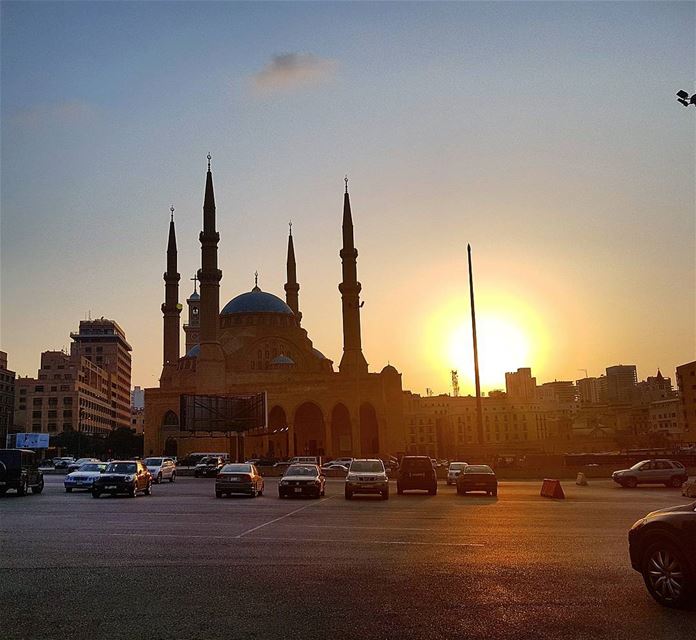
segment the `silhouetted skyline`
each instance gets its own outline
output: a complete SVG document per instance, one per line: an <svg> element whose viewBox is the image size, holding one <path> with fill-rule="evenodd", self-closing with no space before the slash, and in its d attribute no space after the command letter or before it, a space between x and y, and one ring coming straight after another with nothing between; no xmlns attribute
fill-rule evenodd
<svg viewBox="0 0 696 640"><path fill-rule="evenodd" d="M477 313L483 389L504 388L504 373L528 365L540 381L599 375L608 364L637 363L640 378L660 368L669 374L694 355L694 113L675 103L675 87L691 89L694 53L674 42L693 42L694 6L686 3L636 4L199 4L2 4L2 347L22 376L36 372L41 351L66 345L66 334L89 312L117 320L133 345L133 384L152 387L161 369L163 270L171 203L175 204L182 299L194 289L186 279L200 267L198 233L201 229L202 176L208 150L214 155L222 302L252 288L257 269L261 288L283 297L288 222L291 218L304 324L319 348L338 364L342 348L339 283L343 175L349 172L356 243L360 248L362 347L373 372L391 361L403 372L405 389L448 391L451 368L458 369L464 395L473 389L466 259L467 241L475 248Z"/></svg>

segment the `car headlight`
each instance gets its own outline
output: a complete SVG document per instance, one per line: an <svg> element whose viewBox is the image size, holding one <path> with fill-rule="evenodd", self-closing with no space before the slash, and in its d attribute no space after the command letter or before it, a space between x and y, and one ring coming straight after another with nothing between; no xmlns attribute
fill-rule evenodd
<svg viewBox="0 0 696 640"><path fill-rule="evenodd" d="M635 522L632 526L630 530L632 531L641 527L646 523L647 518L641 518L641 519Z"/></svg>

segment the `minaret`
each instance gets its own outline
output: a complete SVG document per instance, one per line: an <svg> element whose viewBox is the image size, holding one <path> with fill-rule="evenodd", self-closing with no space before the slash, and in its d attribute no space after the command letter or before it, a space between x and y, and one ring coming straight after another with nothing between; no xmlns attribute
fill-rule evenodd
<svg viewBox="0 0 696 640"><path fill-rule="evenodd" d="M200 338L200 297L197 290L197 274L194 274L194 277L190 279L194 282L194 291L186 301L188 308L188 321L184 326L184 330L186 338L186 354L195 346L199 344Z"/></svg>
<svg viewBox="0 0 696 640"><path fill-rule="evenodd" d="M289 231L287 257L287 281L284 287L286 294L286 302L293 312L299 326L302 316L299 307L299 298L298 293L301 285L297 282L296 269L296 265L292 232L292 221L289 224Z"/></svg>
<svg viewBox="0 0 696 640"><path fill-rule="evenodd" d="M209 374L200 377L211 382L212 386L224 386L224 361L218 333L219 321L219 284L223 274L218 267L217 255L218 251L219 234L216 230L216 210L211 169L210 167L211 155L207 154L208 163L203 210L203 229L199 237L201 245L201 266L197 275L200 286L200 351L197 370Z"/></svg>
<svg viewBox="0 0 696 640"><path fill-rule="evenodd" d="M167 251L167 269L163 276L165 284L165 301L161 307L163 315L163 365L176 363L180 355L180 319L181 307L178 302L178 292L180 275L177 271L177 252L175 228L173 215L175 207L171 206L170 211L171 215Z"/></svg>
<svg viewBox="0 0 696 640"><path fill-rule="evenodd" d="M367 373L368 366L361 349L360 308L359 296L361 289L361 285L357 279L357 260L358 252L354 245L353 224L348 189L348 179L346 176L345 181L344 207L342 228L343 238L343 247L339 253L342 260L342 275L343 279L339 287L342 297L342 307L344 346L344 352L339 367L340 372L355 373Z"/></svg>

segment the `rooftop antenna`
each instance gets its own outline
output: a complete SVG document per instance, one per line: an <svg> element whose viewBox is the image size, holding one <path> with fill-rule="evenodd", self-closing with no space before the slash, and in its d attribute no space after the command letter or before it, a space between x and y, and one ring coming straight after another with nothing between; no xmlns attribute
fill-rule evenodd
<svg viewBox="0 0 696 640"><path fill-rule="evenodd" d="M459 397L460 393L458 378L458 370L451 370L451 376L453 392L453 397Z"/></svg>

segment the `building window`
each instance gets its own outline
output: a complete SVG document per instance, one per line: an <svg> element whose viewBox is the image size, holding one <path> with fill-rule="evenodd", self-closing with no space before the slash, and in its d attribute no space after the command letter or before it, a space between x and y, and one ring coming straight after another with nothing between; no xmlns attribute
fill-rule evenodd
<svg viewBox="0 0 696 640"><path fill-rule="evenodd" d="M35 398L37 397L33 398L33 406L41 406L42 404L42 398Z"/></svg>
<svg viewBox="0 0 696 640"><path fill-rule="evenodd" d="M41 415L42 415L41 411L33 411L32 414L32 418L35 419L41 419Z"/></svg>

